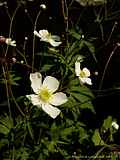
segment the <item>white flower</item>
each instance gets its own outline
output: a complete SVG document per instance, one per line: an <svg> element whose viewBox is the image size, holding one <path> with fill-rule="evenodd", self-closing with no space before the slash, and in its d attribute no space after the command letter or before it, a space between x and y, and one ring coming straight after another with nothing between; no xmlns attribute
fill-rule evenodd
<svg viewBox="0 0 120 160"><path fill-rule="evenodd" d="M34 31L34 35L35 35L40 38L40 41L43 41L49 43L54 47L60 46L59 45L63 42L60 42L60 37L56 35L52 35L47 31L49 30L43 30L45 29L41 30L40 29L39 33L36 31Z"/></svg>
<svg viewBox="0 0 120 160"><path fill-rule="evenodd" d="M114 121L113 120L112 125L117 131L119 129L119 125Z"/></svg>
<svg viewBox="0 0 120 160"><path fill-rule="evenodd" d="M90 72L87 68L83 68L81 71L80 65L80 61L77 60L75 63L75 70L76 76L78 76L81 84L84 84L85 83L89 85L92 85L91 79L89 78L90 76Z"/></svg>
<svg viewBox="0 0 120 160"><path fill-rule="evenodd" d="M45 4L41 4L40 7L45 10L46 9L46 5Z"/></svg>
<svg viewBox="0 0 120 160"><path fill-rule="evenodd" d="M16 44L16 41L11 39L12 38L6 38L5 43L8 45L14 46L15 48Z"/></svg>
<svg viewBox="0 0 120 160"><path fill-rule="evenodd" d="M59 92L55 93L59 86L59 81L55 78L51 76L46 76L42 84L42 76L39 72L35 72L30 74L31 86L35 94L27 95L27 98L29 98L33 104L34 105L36 105L44 110L48 115L54 119L55 118L60 114L60 110L53 106L58 106L67 102L68 99L65 93Z"/></svg>

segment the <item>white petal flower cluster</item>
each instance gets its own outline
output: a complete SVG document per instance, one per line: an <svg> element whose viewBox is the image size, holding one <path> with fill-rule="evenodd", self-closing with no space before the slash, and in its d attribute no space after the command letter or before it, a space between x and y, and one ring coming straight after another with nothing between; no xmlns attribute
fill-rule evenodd
<svg viewBox="0 0 120 160"><path fill-rule="evenodd" d="M116 129L117 131L119 129L119 125L114 121L112 123L112 127Z"/></svg>
<svg viewBox="0 0 120 160"><path fill-rule="evenodd" d="M12 38L6 38L5 41L6 44L9 45L14 46L15 48L16 44L16 41L11 39Z"/></svg>
<svg viewBox="0 0 120 160"><path fill-rule="evenodd" d="M90 77L90 71L87 68L84 68L82 69L80 68L80 61L78 60L75 63L75 72L77 77L79 78L81 84L85 84L85 83L89 85L92 85L92 82L91 79L89 78ZM78 58L79 59L79 58Z"/></svg>
<svg viewBox="0 0 120 160"><path fill-rule="evenodd" d="M40 38L40 41L43 41L49 43L54 47L60 46L59 45L63 42L60 42L60 37L56 35L52 35L47 31L49 30L43 30L45 29L38 31L40 32L34 31L34 35L35 35Z"/></svg>
<svg viewBox="0 0 120 160"><path fill-rule="evenodd" d="M38 107L43 109L48 115L54 119L60 114L60 110L56 107L54 106L58 106L63 104L67 102L68 98L67 98L66 94L62 93L63 92L58 92L56 93L57 88L58 90L59 85L59 81L55 78L51 76L46 76L42 84L42 75L38 72L34 72L36 73L31 73L30 76L31 86L35 94L27 95L27 99L28 98L31 100L32 104L38 106Z"/></svg>

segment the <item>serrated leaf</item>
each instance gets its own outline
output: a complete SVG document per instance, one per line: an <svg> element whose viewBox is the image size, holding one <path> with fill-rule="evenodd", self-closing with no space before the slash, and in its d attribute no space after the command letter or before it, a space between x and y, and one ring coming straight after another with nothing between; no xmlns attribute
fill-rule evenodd
<svg viewBox="0 0 120 160"><path fill-rule="evenodd" d="M75 92L79 93L83 95L85 95L89 97L94 98L94 96L90 89L88 87L84 86L71 86L70 89L71 92Z"/></svg>
<svg viewBox="0 0 120 160"><path fill-rule="evenodd" d="M72 60L76 55L76 54L80 54L79 53L80 48L78 44L81 42L79 41L75 41L74 43L70 45L69 49L66 51L66 56L67 54L66 59L66 61L69 65ZM76 57L75 59L77 59ZM78 56L77 55L77 57L78 57Z"/></svg>
<svg viewBox="0 0 120 160"><path fill-rule="evenodd" d="M95 61L96 63L97 61L95 54L95 47L92 43L88 41L84 41L84 43L88 48L92 55Z"/></svg>
<svg viewBox="0 0 120 160"><path fill-rule="evenodd" d="M68 140L68 136L72 134L73 131L75 131L75 127L73 126L71 126L71 127L63 129L61 132L61 135L62 139L63 139L67 141Z"/></svg>
<svg viewBox="0 0 120 160"><path fill-rule="evenodd" d="M103 140L102 140L99 132L97 128L94 132L94 135L92 136L92 140L95 146L105 145L103 144L105 144Z"/></svg>
<svg viewBox="0 0 120 160"><path fill-rule="evenodd" d="M41 68L41 72L45 72L51 69L54 65L52 64L46 64Z"/></svg>
<svg viewBox="0 0 120 160"><path fill-rule="evenodd" d="M10 131L10 129L5 126L6 125L0 124L0 133L5 134L3 135L7 135Z"/></svg>
<svg viewBox="0 0 120 160"><path fill-rule="evenodd" d="M11 128L13 128L13 123L12 119L10 119L7 115L5 116L1 116L0 121L0 133L2 133L6 135L10 132Z"/></svg>
<svg viewBox="0 0 120 160"><path fill-rule="evenodd" d="M91 101L89 101L82 103L80 106L80 108L85 109L90 109L94 114L95 112L94 107Z"/></svg>

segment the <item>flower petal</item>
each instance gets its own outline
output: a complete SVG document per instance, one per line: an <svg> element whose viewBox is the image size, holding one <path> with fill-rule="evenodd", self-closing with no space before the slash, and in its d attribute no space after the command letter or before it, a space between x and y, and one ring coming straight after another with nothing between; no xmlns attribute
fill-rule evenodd
<svg viewBox="0 0 120 160"><path fill-rule="evenodd" d="M50 100L49 103L51 103L53 105L58 106L63 104L67 102L68 100L67 96L65 96L67 95L61 92L58 92L57 94L56 92Z"/></svg>
<svg viewBox="0 0 120 160"><path fill-rule="evenodd" d="M51 35L51 38L56 41L60 41L60 37L56 35Z"/></svg>
<svg viewBox="0 0 120 160"><path fill-rule="evenodd" d="M89 85L92 85L92 82L90 78L83 78L79 77L80 82L81 84L85 84L85 83Z"/></svg>
<svg viewBox="0 0 120 160"><path fill-rule="evenodd" d="M90 78L85 78L86 84L91 85L92 85L92 82Z"/></svg>
<svg viewBox="0 0 120 160"><path fill-rule="evenodd" d="M56 91L57 90L59 86L59 82L56 78L51 76L47 76L47 78L46 76L43 82L43 86L41 87L47 87L52 93Z"/></svg>
<svg viewBox="0 0 120 160"><path fill-rule="evenodd" d="M85 73L86 77L89 77L90 76L90 72L87 68L83 68L83 72Z"/></svg>
<svg viewBox="0 0 120 160"><path fill-rule="evenodd" d="M51 38L50 38L48 42L54 47L60 46L59 45L63 42L58 42L54 40Z"/></svg>
<svg viewBox="0 0 120 160"><path fill-rule="evenodd" d="M112 125L117 131L119 129L119 125L115 122L113 120Z"/></svg>
<svg viewBox="0 0 120 160"><path fill-rule="evenodd" d="M52 106L53 105L47 104L42 104L42 108L48 115L54 119L59 115L61 111L57 108Z"/></svg>
<svg viewBox="0 0 120 160"><path fill-rule="evenodd" d="M75 65L75 72L76 76L80 76L80 70L81 72L80 66L80 62L77 62L76 60Z"/></svg>
<svg viewBox="0 0 120 160"><path fill-rule="evenodd" d="M32 32L34 33L34 35L40 38L41 38L40 34L36 31Z"/></svg>
<svg viewBox="0 0 120 160"><path fill-rule="evenodd" d="M38 96L39 95L32 94L30 95L26 95L26 96L30 101L31 99L32 104L34 105L41 106L42 103L41 102Z"/></svg>
<svg viewBox="0 0 120 160"><path fill-rule="evenodd" d="M36 73L32 73L30 74L31 86L33 90L37 95L41 87L42 83L42 75L38 72L34 72Z"/></svg>
<svg viewBox="0 0 120 160"><path fill-rule="evenodd" d="M40 37L44 39L45 38L49 35L49 34L48 30L42 29L44 30L40 30L39 33Z"/></svg>

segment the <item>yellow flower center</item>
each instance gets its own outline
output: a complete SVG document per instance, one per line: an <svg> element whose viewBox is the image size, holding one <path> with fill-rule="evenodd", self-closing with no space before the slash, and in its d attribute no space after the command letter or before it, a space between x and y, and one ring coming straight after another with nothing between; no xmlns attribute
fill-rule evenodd
<svg viewBox="0 0 120 160"><path fill-rule="evenodd" d="M80 77L83 78L87 77L85 72L83 71L80 72Z"/></svg>
<svg viewBox="0 0 120 160"><path fill-rule="evenodd" d="M46 88L42 88L44 89L41 89L38 95L39 95L40 99L44 102L49 102L49 100L52 96L52 93Z"/></svg>

